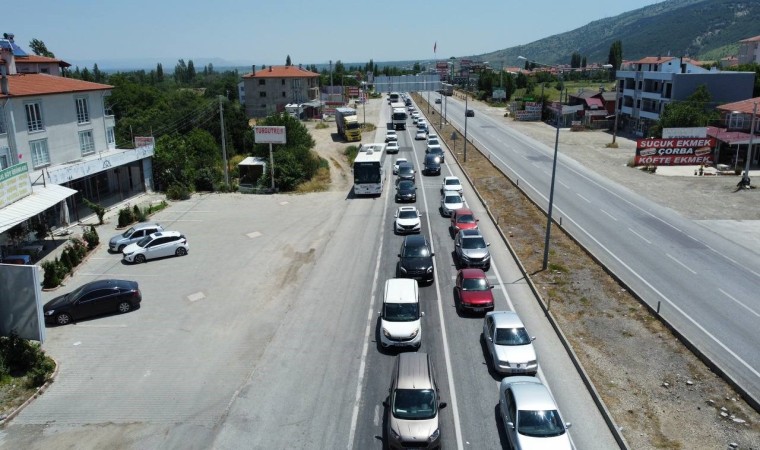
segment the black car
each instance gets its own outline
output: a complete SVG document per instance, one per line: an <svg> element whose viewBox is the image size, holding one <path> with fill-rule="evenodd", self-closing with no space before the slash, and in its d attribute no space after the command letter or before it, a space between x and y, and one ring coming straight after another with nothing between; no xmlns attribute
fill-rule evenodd
<svg viewBox="0 0 760 450"><path fill-rule="evenodd" d="M397 266L397 277L413 278L423 282L432 283L434 279L433 257L434 253L430 251L430 246L425 236L421 235L412 235L405 237L398 255L399 259Z"/></svg>
<svg viewBox="0 0 760 450"><path fill-rule="evenodd" d="M416 186L414 181L408 180L403 180L399 179L397 183L396 190L396 194L395 198L396 202L416 202Z"/></svg>
<svg viewBox="0 0 760 450"><path fill-rule="evenodd" d="M444 162L444 152L440 146L431 146L433 147L428 147L426 150L426 156L428 155L432 155L437 156L440 160L441 163Z"/></svg>
<svg viewBox="0 0 760 450"><path fill-rule="evenodd" d="M141 294L137 281L107 279L94 281L83 285L70 293L55 298L44 305L43 310L45 321L52 324L65 325L73 321L84 318L114 312L125 313L140 306Z"/></svg>
<svg viewBox="0 0 760 450"><path fill-rule="evenodd" d="M441 171L441 158L437 155L428 153L425 156L423 173L427 175L440 175Z"/></svg>
<svg viewBox="0 0 760 450"><path fill-rule="evenodd" d="M399 165L397 173L399 180L409 180L414 181L416 172L414 168L411 164L406 163Z"/></svg>

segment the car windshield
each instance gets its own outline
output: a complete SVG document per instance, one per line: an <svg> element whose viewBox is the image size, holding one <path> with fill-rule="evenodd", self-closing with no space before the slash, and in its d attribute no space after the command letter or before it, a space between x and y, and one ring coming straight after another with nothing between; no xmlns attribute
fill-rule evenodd
<svg viewBox="0 0 760 450"><path fill-rule="evenodd" d="M430 146L439 145L439 141L436 139L429 139L428 141L428 145Z"/></svg>
<svg viewBox="0 0 760 450"><path fill-rule="evenodd" d="M463 249L482 249L487 247L485 240L479 237L470 237L472 238L463 239L461 244Z"/></svg>
<svg viewBox="0 0 760 450"><path fill-rule="evenodd" d="M456 195L452 196L446 196L444 202L448 204L451 204L462 203L462 200L460 196Z"/></svg>
<svg viewBox="0 0 760 450"><path fill-rule="evenodd" d="M415 186L413 181L405 180L400 182L399 181L398 189L401 190L409 190L414 189Z"/></svg>
<svg viewBox="0 0 760 450"><path fill-rule="evenodd" d="M144 247L152 240L150 236L145 236L137 242L137 245L140 247Z"/></svg>
<svg viewBox="0 0 760 450"><path fill-rule="evenodd" d="M458 217L457 222L459 223L474 223L475 221L474 216L471 214L465 214Z"/></svg>
<svg viewBox="0 0 760 450"><path fill-rule="evenodd" d="M388 321L397 322L405 322L419 320L419 307L417 303L385 303L383 318Z"/></svg>
<svg viewBox="0 0 760 450"><path fill-rule="evenodd" d="M71 292L65 296L68 299L77 299L83 292L87 286L88 285L83 285Z"/></svg>
<svg viewBox="0 0 760 450"><path fill-rule="evenodd" d="M408 257L430 257L430 252L426 245L421 246L406 246L404 251L403 256Z"/></svg>
<svg viewBox="0 0 760 450"><path fill-rule="evenodd" d="M517 428L518 433L526 436L543 438L559 436L565 433L566 430L561 420L561 418L557 410L535 410L533 411L523 410L518 411Z"/></svg>
<svg viewBox="0 0 760 450"><path fill-rule="evenodd" d="M495 344L498 345L513 346L526 345L530 343L531 339L525 328L496 328Z"/></svg>
<svg viewBox="0 0 760 450"><path fill-rule="evenodd" d="M460 184L459 180L455 179L448 179L444 181L447 186L455 186Z"/></svg>
<svg viewBox="0 0 760 450"><path fill-rule="evenodd" d="M416 211L403 210L399 212L398 218L401 219L416 219L418 216Z"/></svg>
<svg viewBox="0 0 760 450"><path fill-rule="evenodd" d="M123 233L122 234L121 236L125 238L129 237L135 230L135 228L133 227L131 227Z"/></svg>
<svg viewBox="0 0 760 450"><path fill-rule="evenodd" d="M398 172L401 174L406 174L413 173L414 170L412 166L408 165L404 165L399 167Z"/></svg>
<svg viewBox="0 0 760 450"><path fill-rule="evenodd" d="M422 420L431 419L437 415L436 393L432 390L428 389L423 390L417 389L395 389L393 397L392 412L394 417L401 419L412 420Z"/></svg>
<svg viewBox="0 0 760 450"><path fill-rule="evenodd" d="M464 278L462 284L462 289L468 291L483 291L488 290L488 284L486 280L482 278Z"/></svg>

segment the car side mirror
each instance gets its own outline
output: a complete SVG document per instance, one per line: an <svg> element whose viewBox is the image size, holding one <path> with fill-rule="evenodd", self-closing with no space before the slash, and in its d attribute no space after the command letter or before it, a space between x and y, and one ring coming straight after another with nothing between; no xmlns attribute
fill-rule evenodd
<svg viewBox="0 0 760 450"><path fill-rule="evenodd" d="M487 246L490 246L490 243L486 243Z"/></svg>
<svg viewBox="0 0 760 450"><path fill-rule="evenodd" d="M512 422L507 422L506 425L507 428L514 430L515 428L514 423Z"/></svg>
<svg viewBox="0 0 760 450"><path fill-rule="evenodd" d="M474 220L477 222L479 222L479 219Z"/></svg>
<svg viewBox="0 0 760 450"><path fill-rule="evenodd" d="M494 289L494 286L493 285L489 285L489 289Z"/></svg>
<svg viewBox="0 0 760 450"><path fill-rule="evenodd" d="M565 423L565 428L567 429L571 428L572 424L570 422L566 422L568 423Z"/></svg>
<svg viewBox="0 0 760 450"><path fill-rule="evenodd" d="M400 253L396 255L398 256L396 257L399 257L400 259L401 255Z"/></svg>
<svg viewBox="0 0 760 450"><path fill-rule="evenodd" d="M421 317L424 317L425 316L425 312L424 311L420 313Z"/></svg>
<svg viewBox="0 0 760 450"><path fill-rule="evenodd" d="M387 400L383 400L382 404L384 407L388 407L389 405L389 404Z"/></svg>
<svg viewBox="0 0 760 450"><path fill-rule="evenodd" d="M378 311L378 315L381 316L382 314L382 312L380 311Z"/></svg>
<svg viewBox="0 0 760 450"><path fill-rule="evenodd" d="M435 254L434 252L431 252L431 257L436 255Z"/></svg>
<svg viewBox="0 0 760 450"><path fill-rule="evenodd" d="M535 341L536 339L535 335L534 337L533 335L531 338L531 341Z"/></svg>
<svg viewBox="0 0 760 450"><path fill-rule="evenodd" d="M440 402L439 404L439 408L442 409L447 407L447 403L445 402Z"/></svg>
<svg viewBox="0 0 760 450"><path fill-rule="evenodd" d="M456 248L457 247L460 247L462 245L459 243L455 243Z"/></svg>

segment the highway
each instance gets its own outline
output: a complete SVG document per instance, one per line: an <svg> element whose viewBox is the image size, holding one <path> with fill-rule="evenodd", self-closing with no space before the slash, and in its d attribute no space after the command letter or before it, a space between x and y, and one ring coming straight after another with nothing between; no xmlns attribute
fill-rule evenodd
<svg viewBox="0 0 760 450"><path fill-rule="evenodd" d="M554 218L562 221L563 227L653 308L659 307L661 315L753 398L756 405L760 400L760 355L756 350L760 345L760 298L760 260L757 253L742 247L697 223L653 202L581 165L563 154L561 130L554 202ZM492 153L492 159L511 179L518 179L522 189L543 208L547 208L553 149L511 129L506 121L500 121L476 110L475 118L468 118L468 134L481 150ZM464 102L449 96L445 102L447 119L460 130L464 130Z"/></svg>

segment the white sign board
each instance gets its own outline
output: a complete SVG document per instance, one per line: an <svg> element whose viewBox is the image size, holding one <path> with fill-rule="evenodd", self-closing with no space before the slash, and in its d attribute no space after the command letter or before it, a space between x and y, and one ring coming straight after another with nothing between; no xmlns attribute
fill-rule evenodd
<svg viewBox="0 0 760 450"><path fill-rule="evenodd" d="M689 127L687 128L664 128L662 134L662 138L678 138L682 137L699 138L707 138L707 127Z"/></svg>
<svg viewBox="0 0 760 450"><path fill-rule="evenodd" d="M283 126L255 126L254 131L255 143L260 144L264 143L281 144L286 144L286 128Z"/></svg>
<svg viewBox="0 0 760 450"><path fill-rule="evenodd" d="M27 163L21 163L0 171L0 209L31 194L32 190L31 181L29 177Z"/></svg>
<svg viewBox="0 0 760 450"><path fill-rule="evenodd" d="M152 145L122 151L115 153L108 153L107 156L97 157L70 165L60 165L55 168L46 171L49 181L55 184L62 184L73 180L128 164L131 162L136 161L153 156L154 152Z"/></svg>

